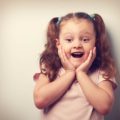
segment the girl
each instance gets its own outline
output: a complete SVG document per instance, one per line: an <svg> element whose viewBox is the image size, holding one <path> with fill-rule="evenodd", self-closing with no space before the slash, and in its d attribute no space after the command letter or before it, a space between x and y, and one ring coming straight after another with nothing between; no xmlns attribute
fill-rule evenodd
<svg viewBox="0 0 120 120"><path fill-rule="evenodd" d="M112 57L110 53L107 36L104 23L100 15L96 14L93 16L91 16L86 13L80 12L76 13L70 13L60 18L53 18L50 22L48 26L47 35L47 44L45 45L45 49L41 56L40 61L40 67L41 73L35 74L34 79L36 80L36 84L34 90L34 99L36 107L40 109L43 109L42 114L42 120L103 120L105 115L111 110L114 100L114 94L113 92L116 87L116 83L114 77L116 72Z"/></svg>

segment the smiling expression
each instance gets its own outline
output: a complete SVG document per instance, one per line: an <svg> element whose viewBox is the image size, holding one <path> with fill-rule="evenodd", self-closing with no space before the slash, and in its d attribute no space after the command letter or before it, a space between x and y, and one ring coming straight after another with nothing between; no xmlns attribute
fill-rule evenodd
<svg viewBox="0 0 120 120"><path fill-rule="evenodd" d="M66 21L62 23L61 22L60 29L59 39L57 39L57 44L61 45L65 53L67 58L74 66L75 67L77 67L84 62L87 58L89 54L90 50L92 50L94 48L96 39L95 36L95 32L93 24L89 21L85 19L78 19L80 20L75 19L71 19L66 22Z"/></svg>

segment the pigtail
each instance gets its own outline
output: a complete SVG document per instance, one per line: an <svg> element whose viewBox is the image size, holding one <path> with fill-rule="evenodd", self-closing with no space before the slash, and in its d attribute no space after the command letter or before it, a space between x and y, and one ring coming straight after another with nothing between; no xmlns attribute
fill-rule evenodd
<svg viewBox="0 0 120 120"><path fill-rule="evenodd" d="M57 21L58 23L58 19L57 17L52 19L51 20L48 25L47 32L47 43L45 45L45 49L41 55L40 62L40 69L44 63L45 68L43 69L46 69L47 73L48 76L51 81L55 79L57 76L58 71L61 66L61 64L58 54L56 46L56 38L58 38L58 32L59 34L58 28Z"/></svg>
<svg viewBox="0 0 120 120"><path fill-rule="evenodd" d="M102 49L103 51L109 48L108 39L105 26L104 22L100 15L96 14L95 14L94 18L95 24L96 29L95 27L96 31L96 40L97 38L98 42L95 42L99 44L97 46L102 47L101 51ZM103 44L104 44L104 45L103 46Z"/></svg>
<svg viewBox="0 0 120 120"><path fill-rule="evenodd" d="M94 24L96 31L96 42L97 40L96 44L97 52L97 58L96 56L97 60L96 63L99 63L99 66L101 70L105 71L105 74L103 75L105 79L109 79L115 76L115 69L114 62L112 58L112 55L110 49L110 45L109 43L111 42L108 42L108 38L107 33L106 31L104 22L100 15L96 14L94 16L94 22L95 26Z"/></svg>
<svg viewBox="0 0 120 120"><path fill-rule="evenodd" d="M50 47L54 47L56 45L52 44L49 44L49 42L53 41L53 43L55 43L55 39L58 38L58 28L57 24L58 20L58 17L56 17L52 19L51 20L48 25L47 34L47 41L48 41L47 45L54 45L52 46L47 46ZM53 49L54 49L55 48L53 48Z"/></svg>

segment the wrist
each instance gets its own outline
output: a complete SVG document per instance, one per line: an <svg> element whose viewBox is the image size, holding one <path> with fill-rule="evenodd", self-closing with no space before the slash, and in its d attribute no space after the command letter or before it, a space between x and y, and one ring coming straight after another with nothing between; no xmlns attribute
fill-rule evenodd
<svg viewBox="0 0 120 120"><path fill-rule="evenodd" d="M70 79L72 82L74 79L76 74L75 70L65 70L66 77L67 75Z"/></svg>
<svg viewBox="0 0 120 120"><path fill-rule="evenodd" d="M74 76L75 76L76 72L74 71L76 70L68 69L66 70L65 71L65 72L70 74Z"/></svg>
<svg viewBox="0 0 120 120"><path fill-rule="evenodd" d="M66 69L65 72L75 73L74 74L76 73L74 69Z"/></svg>
<svg viewBox="0 0 120 120"><path fill-rule="evenodd" d="M75 73L76 71L76 75L79 74L83 74L84 73L85 75L86 72L82 70L78 70L76 69Z"/></svg>
<svg viewBox="0 0 120 120"><path fill-rule="evenodd" d="M81 77L87 74L85 71L78 70L80 71L76 71L76 77Z"/></svg>
<svg viewBox="0 0 120 120"><path fill-rule="evenodd" d="M71 72L75 72L76 70L74 67L72 68L66 68L65 71Z"/></svg>

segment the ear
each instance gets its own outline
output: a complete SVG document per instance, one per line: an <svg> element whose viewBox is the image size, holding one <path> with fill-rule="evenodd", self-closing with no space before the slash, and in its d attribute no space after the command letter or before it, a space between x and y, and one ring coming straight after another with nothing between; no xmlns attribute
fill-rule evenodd
<svg viewBox="0 0 120 120"><path fill-rule="evenodd" d="M57 49L60 44L60 42L58 38L55 39L56 43L56 44Z"/></svg>

